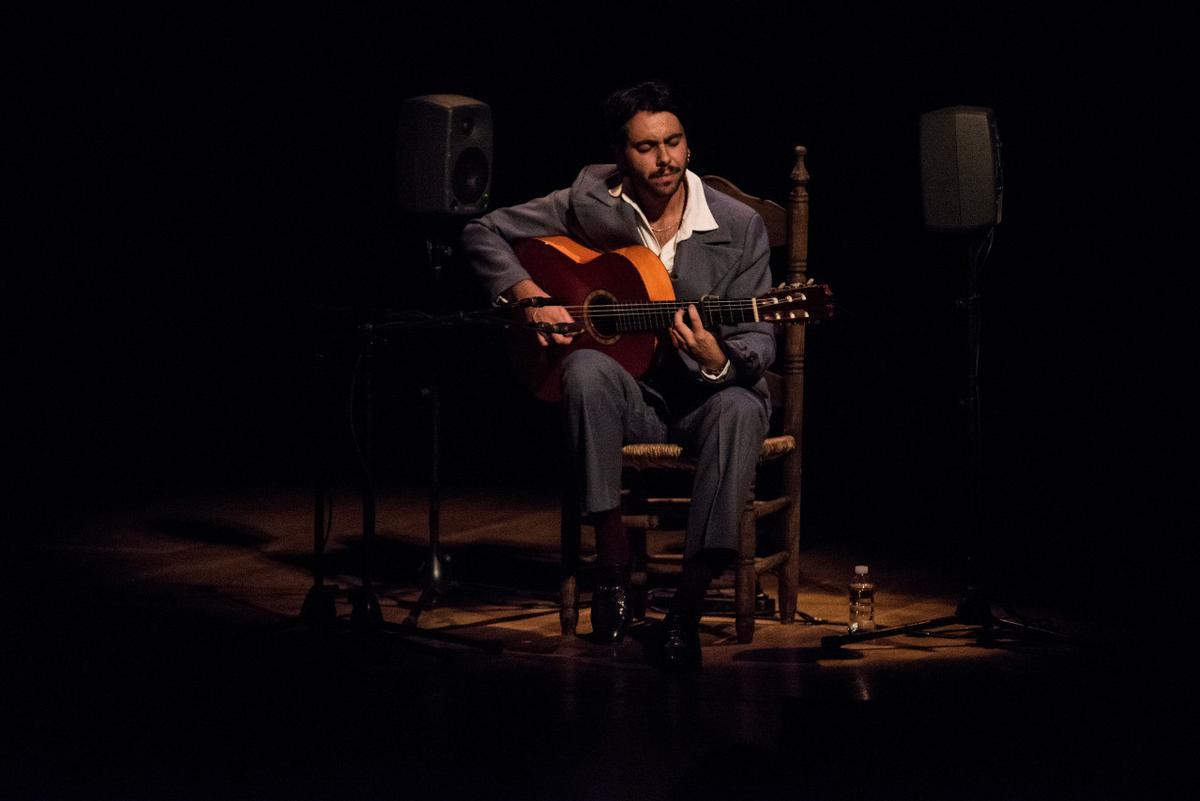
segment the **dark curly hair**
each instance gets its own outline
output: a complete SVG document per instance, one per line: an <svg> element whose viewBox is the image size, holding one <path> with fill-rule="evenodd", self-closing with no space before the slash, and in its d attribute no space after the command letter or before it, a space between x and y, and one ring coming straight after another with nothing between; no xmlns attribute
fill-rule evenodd
<svg viewBox="0 0 1200 801"><path fill-rule="evenodd" d="M610 145L614 151L620 151L626 143L626 125L633 116L640 111L655 112L671 112L683 122L683 115L680 103L668 85L659 81L645 81L634 86L616 91L610 94L604 102L603 111L605 130Z"/></svg>

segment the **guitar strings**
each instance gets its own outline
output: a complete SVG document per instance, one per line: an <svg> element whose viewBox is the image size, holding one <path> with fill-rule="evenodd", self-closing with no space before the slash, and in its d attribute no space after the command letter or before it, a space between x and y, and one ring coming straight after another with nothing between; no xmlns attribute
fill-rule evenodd
<svg viewBox="0 0 1200 801"><path fill-rule="evenodd" d="M641 303L615 304L573 305L562 306L571 316L581 316L585 314L592 319L611 319L644 320L663 319L674 316L675 312L693 304L697 305L699 313L711 322L722 322L724 317L751 313L754 309L754 302L750 300L732 300L728 301L711 301L700 303L693 301L665 301ZM760 311L766 312L776 304L760 304Z"/></svg>
<svg viewBox="0 0 1200 801"><path fill-rule="evenodd" d="M614 315L672 311L685 308L689 305L695 305L701 310L743 310L755 308L752 301L730 301L706 302L702 303L695 301L663 301L659 302L616 304L566 305L561 307L569 311L581 311L590 310L590 314ZM772 304L760 304L761 307Z"/></svg>

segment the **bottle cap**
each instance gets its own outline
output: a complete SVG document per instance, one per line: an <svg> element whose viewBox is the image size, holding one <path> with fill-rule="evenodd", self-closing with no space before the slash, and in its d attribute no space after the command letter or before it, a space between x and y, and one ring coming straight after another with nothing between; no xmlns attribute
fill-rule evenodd
<svg viewBox="0 0 1200 801"><path fill-rule="evenodd" d="M868 572L868 565L857 565L853 568L856 575L866 575Z"/></svg>

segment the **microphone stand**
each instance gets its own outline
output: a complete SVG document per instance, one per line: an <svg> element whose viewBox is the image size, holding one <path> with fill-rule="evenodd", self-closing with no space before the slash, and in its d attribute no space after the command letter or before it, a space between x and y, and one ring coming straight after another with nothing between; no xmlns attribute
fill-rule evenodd
<svg viewBox="0 0 1200 801"><path fill-rule="evenodd" d="M416 627L421 614L437 605L438 601L457 586L450 576L451 559L440 547L440 411L437 375L433 376L432 383L423 391L431 401L431 481L428 523L429 544L427 559L421 569L421 581L423 588L418 600L404 621L404 625ZM435 321L439 325L458 323L499 323L506 327L517 327L548 333L566 333L569 326L562 324L515 323L489 316L497 310L487 310L468 315L459 315ZM530 298L501 307L504 313L535 307L562 304L552 298Z"/></svg>
<svg viewBox="0 0 1200 801"><path fill-rule="evenodd" d="M371 574L372 547L376 534L376 487L373 470L375 401L374 378L377 345L389 333L484 325L552 332L558 328L549 324L519 323L507 317L508 313L528 307L562 304L551 298L534 298L504 306L437 317L418 311L390 313L382 320L357 326L358 354L355 370L361 377L363 390L362 409L362 440L355 436L362 474L362 555L359 586L346 591L352 605L351 622L358 627L378 628L409 636L420 636L498 653L500 644L482 642L438 631L418 629L417 622L422 611L433 606L450 588L446 567L449 560L440 547L440 422L436 380L427 391L432 403L432 484L429 500L429 556L423 570L423 590L417 603L399 628L385 623ZM314 554L313 583L303 603L301 618L314 627L323 627L336 620L335 598L339 588L324 583L324 554L329 528L326 505L327 481L325 437L318 433L314 456ZM318 352L314 361L314 416L318 418L321 405L315 402L323 383L325 354ZM317 420L318 432L324 430Z"/></svg>

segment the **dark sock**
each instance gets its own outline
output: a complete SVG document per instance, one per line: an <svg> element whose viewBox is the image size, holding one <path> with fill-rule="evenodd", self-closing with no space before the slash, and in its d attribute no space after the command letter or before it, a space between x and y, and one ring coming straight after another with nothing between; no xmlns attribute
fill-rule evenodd
<svg viewBox="0 0 1200 801"><path fill-rule="evenodd" d="M701 615L704 596L708 587L732 562L736 555L736 551L725 549L708 549L701 552L691 559L684 562L678 588L669 608L670 612L679 616L689 623L696 622Z"/></svg>
<svg viewBox="0 0 1200 801"><path fill-rule="evenodd" d="M620 508L594 513L593 518L596 534L597 564L596 569L598 581L605 584L628 583L629 577L630 553L629 539L621 518Z"/></svg>

